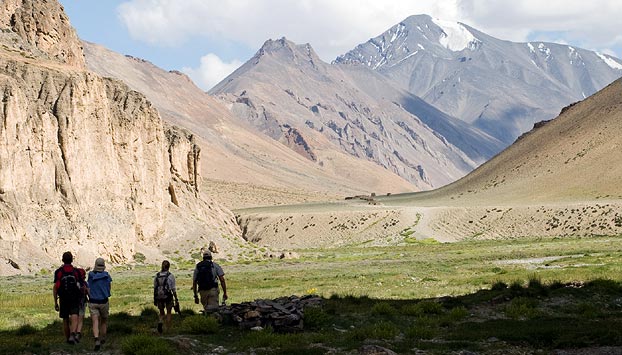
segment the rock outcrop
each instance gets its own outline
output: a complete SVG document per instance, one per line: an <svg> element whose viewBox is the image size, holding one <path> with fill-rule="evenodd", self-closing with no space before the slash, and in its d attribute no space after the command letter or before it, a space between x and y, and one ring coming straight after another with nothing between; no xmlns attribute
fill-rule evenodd
<svg viewBox="0 0 622 355"><path fill-rule="evenodd" d="M66 14L61 4L54 0L50 1L20 0L3 0L0 4L0 28L2 28L3 44L11 48L49 58L83 69L86 67L81 43Z"/></svg>
<svg viewBox="0 0 622 355"><path fill-rule="evenodd" d="M200 195L198 190L200 150L190 133L174 127L166 127L157 111L144 95L128 88L124 83L85 71L79 43L64 14L53 10L63 8L55 1L3 1L1 18L2 32L21 39L21 52L9 46L0 47L0 232L0 258L21 266L19 270L4 261L0 267L0 274L37 271L57 263L62 251L75 251L79 265L89 265L96 256L103 256L115 263L131 260L137 251L153 247L148 254L156 257L161 246L175 246L181 251L180 238L191 241L204 237L239 234L232 213ZM39 52L23 52L29 45L36 46ZM204 246L187 244L187 251ZM12 14L7 21L7 11Z"/></svg>

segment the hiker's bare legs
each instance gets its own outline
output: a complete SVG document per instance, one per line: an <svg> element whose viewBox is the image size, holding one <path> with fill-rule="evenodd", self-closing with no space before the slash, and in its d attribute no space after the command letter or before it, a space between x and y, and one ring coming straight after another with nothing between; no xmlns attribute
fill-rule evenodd
<svg viewBox="0 0 622 355"><path fill-rule="evenodd" d="M93 334L94 338L99 338L99 332L100 334L99 325L99 316L97 315L93 315L93 314L91 315L92 321L92 326Z"/></svg>
<svg viewBox="0 0 622 355"><path fill-rule="evenodd" d="M70 336L70 329L69 318L64 318L63 321L63 329L64 335L66 340L68 340Z"/></svg>
<svg viewBox="0 0 622 355"><path fill-rule="evenodd" d="M107 317L101 317L101 323L99 328L100 332L100 338L105 340L107 332Z"/></svg>
<svg viewBox="0 0 622 355"><path fill-rule="evenodd" d="M83 327L84 315L84 313L82 313L78 315L76 329L76 335L79 337L81 337L81 331Z"/></svg>
<svg viewBox="0 0 622 355"><path fill-rule="evenodd" d="M78 315L76 314L70 314L69 317L69 321L70 329L71 333L75 333L77 332L78 320Z"/></svg>
<svg viewBox="0 0 622 355"><path fill-rule="evenodd" d="M170 330L172 318L172 307L168 307L167 305L166 321L165 319L166 328Z"/></svg>

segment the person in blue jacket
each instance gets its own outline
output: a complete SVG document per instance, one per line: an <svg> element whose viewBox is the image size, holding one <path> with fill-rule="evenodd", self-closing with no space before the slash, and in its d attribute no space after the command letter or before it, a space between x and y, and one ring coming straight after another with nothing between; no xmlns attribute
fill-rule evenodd
<svg viewBox="0 0 622 355"><path fill-rule="evenodd" d="M111 295L111 285L112 279L108 272L105 271L105 262L103 258L97 258L93 270L89 272L87 282L89 286L89 308L92 320L92 327L95 340L95 351L98 351L106 339L107 323L109 312L109 298Z"/></svg>

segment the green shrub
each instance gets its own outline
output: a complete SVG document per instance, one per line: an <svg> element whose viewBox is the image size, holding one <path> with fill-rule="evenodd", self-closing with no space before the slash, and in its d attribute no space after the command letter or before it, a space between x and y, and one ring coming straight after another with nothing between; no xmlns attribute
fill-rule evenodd
<svg viewBox="0 0 622 355"><path fill-rule="evenodd" d="M499 267L494 267L490 270L494 273L499 274L504 274L508 272Z"/></svg>
<svg viewBox="0 0 622 355"><path fill-rule="evenodd" d="M275 333L271 328L267 328L260 331L254 331L246 332L239 343L240 349L257 348L270 348L270 353L273 353L276 349L285 348L283 349L301 348L304 341L303 336L296 334L285 334Z"/></svg>
<svg viewBox="0 0 622 355"><path fill-rule="evenodd" d="M133 335L124 339L122 343L122 352L126 355L173 355L174 352L171 346L164 339L147 335Z"/></svg>
<svg viewBox="0 0 622 355"><path fill-rule="evenodd" d="M534 299L523 297L517 297L512 300L510 304L506 306L505 311L506 315L511 318L516 319L529 319L533 318L538 315L537 306L537 301Z"/></svg>
<svg viewBox="0 0 622 355"><path fill-rule="evenodd" d="M510 284L509 289L513 295L520 295L524 292L524 288L522 282L521 282L517 280Z"/></svg>
<svg viewBox="0 0 622 355"><path fill-rule="evenodd" d="M375 339L382 339L389 340L394 338L399 335L400 331L399 327L394 324L390 322L384 321L380 321L355 329L347 335L350 339L358 341L368 340Z"/></svg>
<svg viewBox="0 0 622 355"><path fill-rule="evenodd" d="M530 295L547 295L548 293L548 289L544 285L541 280L540 276L536 274L533 274L529 276L527 290Z"/></svg>
<svg viewBox="0 0 622 355"><path fill-rule="evenodd" d="M374 315L395 315L397 312L395 308L393 306L386 302L378 302L373 305L371 309L371 313Z"/></svg>
<svg viewBox="0 0 622 355"><path fill-rule="evenodd" d="M140 316L142 318L157 318L159 315L159 313L157 309L153 307L149 306L148 307L144 307L141 311Z"/></svg>
<svg viewBox="0 0 622 355"><path fill-rule="evenodd" d="M111 320L108 325L108 333L113 334L124 334L126 335L134 333L134 329L131 323L119 321L117 320Z"/></svg>
<svg viewBox="0 0 622 355"><path fill-rule="evenodd" d="M199 315L195 315L185 318L182 322L182 329L186 332L192 334L213 334L217 332L219 328L218 321L214 318L209 316Z"/></svg>
<svg viewBox="0 0 622 355"><path fill-rule="evenodd" d="M37 333L38 330L36 328L29 324L27 324L20 326L16 331L16 335L21 336L27 335L31 335Z"/></svg>
<svg viewBox="0 0 622 355"><path fill-rule="evenodd" d="M567 286L565 284L558 280L555 280L549 284L549 289L553 290L562 289Z"/></svg>
<svg viewBox="0 0 622 355"><path fill-rule="evenodd" d="M124 312L119 312L112 315L111 318L116 320L123 321L128 321L132 319L132 317L129 313L122 311Z"/></svg>
<svg viewBox="0 0 622 355"><path fill-rule="evenodd" d="M190 316L195 315L197 314L195 310L191 308L182 308L181 311L181 315L184 316Z"/></svg>
<svg viewBox="0 0 622 355"><path fill-rule="evenodd" d="M596 279L591 281L586 284L586 288L592 289L600 293L615 294L622 293L622 285L616 281L605 279Z"/></svg>
<svg viewBox="0 0 622 355"><path fill-rule="evenodd" d="M586 302L582 302L576 305L576 307L575 312L584 318L589 318L587 319L595 318L601 315L601 312L599 308L595 305L591 303Z"/></svg>
<svg viewBox="0 0 622 355"><path fill-rule="evenodd" d="M467 317L469 314L468 310L464 307L460 306L461 307L456 307L451 309L446 315L450 320L454 321L458 321L463 319Z"/></svg>
<svg viewBox="0 0 622 355"><path fill-rule="evenodd" d="M491 290L496 291L500 291L504 290L508 288L508 286L505 282L501 281L496 281L498 282L493 283L492 287L491 285Z"/></svg>
<svg viewBox="0 0 622 355"><path fill-rule="evenodd" d="M142 253L138 252L133 255L133 257L134 261L138 263L144 263L146 259L146 256Z"/></svg>
<svg viewBox="0 0 622 355"><path fill-rule="evenodd" d="M331 317L319 307L306 307L304 310L304 314L303 319L305 328L314 329L322 329L326 327L331 325Z"/></svg>
<svg viewBox="0 0 622 355"><path fill-rule="evenodd" d="M438 333L438 328L431 327L427 324L416 323L416 324L408 328L405 333L408 338L413 339L432 339L436 337Z"/></svg>
<svg viewBox="0 0 622 355"><path fill-rule="evenodd" d="M534 273L535 274L531 274L528 279L528 287L531 288L542 288L543 286L540 276Z"/></svg>
<svg viewBox="0 0 622 355"><path fill-rule="evenodd" d="M429 301L422 301L415 304L411 304L403 306L401 310L403 315L414 316L421 316L425 314L441 314L443 311L443 306L437 302Z"/></svg>

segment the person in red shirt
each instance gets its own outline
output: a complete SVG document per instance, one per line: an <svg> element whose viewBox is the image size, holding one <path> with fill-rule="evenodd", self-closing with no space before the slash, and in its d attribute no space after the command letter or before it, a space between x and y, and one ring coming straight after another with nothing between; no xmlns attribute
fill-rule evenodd
<svg viewBox="0 0 622 355"><path fill-rule="evenodd" d="M62 257L63 265L54 272L54 279L53 294L55 305L55 310L59 312L59 317L63 319L63 329L66 340L70 344L74 344L80 341L76 334L77 330L81 291L80 276L78 270L72 266L73 256L70 252L65 252Z"/></svg>

